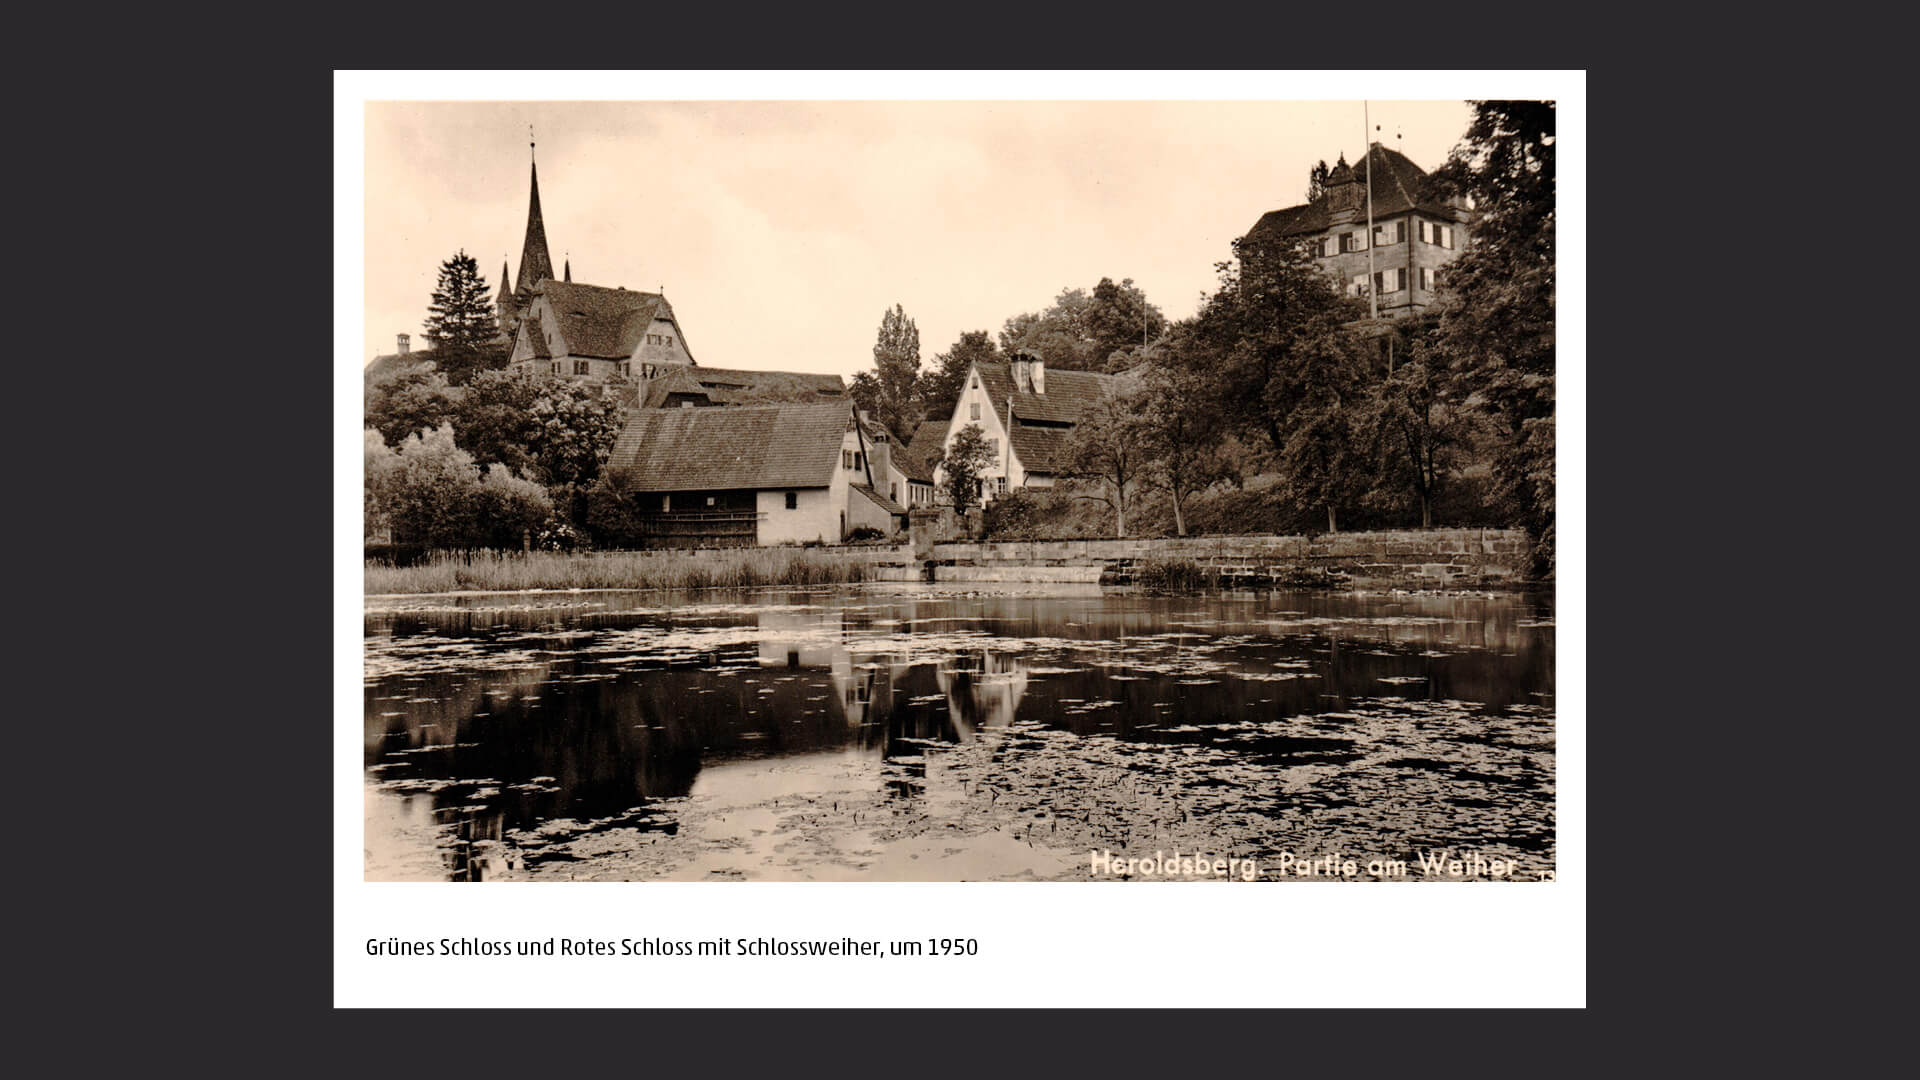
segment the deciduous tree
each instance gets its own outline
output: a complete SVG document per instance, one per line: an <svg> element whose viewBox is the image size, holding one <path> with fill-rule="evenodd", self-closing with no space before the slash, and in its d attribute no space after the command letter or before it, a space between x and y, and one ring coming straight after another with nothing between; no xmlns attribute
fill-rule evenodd
<svg viewBox="0 0 1920 1080"><path fill-rule="evenodd" d="M899 304L884 313L873 350L874 371L856 374L850 393L857 405L881 423L903 444L910 439L921 417L916 393L921 365L919 335L913 320L905 316L903 308Z"/></svg>
<svg viewBox="0 0 1920 1080"><path fill-rule="evenodd" d="M1223 448L1224 424L1217 403L1221 394L1204 369L1180 363L1160 362L1148 371L1140 400L1139 429L1147 454L1144 482L1169 494L1178 535L1186 536L1185 510L1188 499L1228 477L1233 470Z"/></svg>
<svg viewBox="0 0 1920 1080"><path fill-rule="evenodd" d="M368 393L365 422L367 426L379 432L389 445L397 445L409 435L434 429L453 418L459 404L460 390L450 387L444 375L437 371L420 368L407 371L377 384Z"/></svg>
<svg viewBox="0 0 1920 1080"><path fill-rule="evenodd" d="M980 425L970 423L957 432L943 453L936 454L932 466L943 473L943 484L957 513L964 515L979 501L983 471L994 463L994 454Z"/></svg>
<svg viewBox="0 0 1920 1080"><path fill-rule="evenodd" d="M1106 502L1115 512L1115 536L1126 536L1126 515L1137 485L1152 459L1146 423L1140 418L1145 404L1143 393L1109 393L1085 411L1068 436L1062 450L1071 473L1100 481L1104 495L1084 497Z"/></svg>
<svg viewBox="0 0 1920 1080"><path fill-rule="evenodd" d="M1525 525L1538 542L1545 570L1551 571L1554 517L1556 261L1555 108L1552 102L1474 101L1474 118L1461 144L1431 179L1436 192L1469 195L1476 210L1469 247L1441 272L1435 352L1457 384L1459 397L1482 404L1502 432L1492 464L1499 485L1525 509Z"/></svg>

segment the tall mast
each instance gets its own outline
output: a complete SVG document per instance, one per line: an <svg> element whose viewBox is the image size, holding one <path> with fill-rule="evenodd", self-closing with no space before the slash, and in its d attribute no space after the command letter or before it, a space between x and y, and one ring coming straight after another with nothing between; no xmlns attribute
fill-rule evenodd
<svg viewBox="0 0 1920 1080"><path fill-rule="evenodd" d="M1366 192L1367 214L1368 287L1370 318L1378 318L1378 290L1375 277L1373 204L1371 185L1371 132L1369 102L1363 101L1363 159L1367 167Z"/></svg>

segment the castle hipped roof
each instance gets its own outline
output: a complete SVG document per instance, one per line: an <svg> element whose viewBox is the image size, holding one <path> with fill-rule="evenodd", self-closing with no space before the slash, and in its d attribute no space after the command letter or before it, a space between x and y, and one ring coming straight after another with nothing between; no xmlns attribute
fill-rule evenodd
<svg viewBox="0 0 1920 1080"><path fill-rule="evenodd" d="M1451 221L1454 209L1428 191L1428 174L1404 155L1376 143L1365 158L1351 168L1351 182L1365 183L1370 170L1375 180L1372 192L1374 218L1378 219L1417 210ZM1307 203L1271 211L1262 216L1248 234L1250 240L1288 238L1316 233L1327 229L1333 223L1324 197ZM1337 167L1327 182L1331 187L1346 181Z"/></svg>
<svg viewBox="0 0 1920 1080"><path fill-rule="evenodd" d="M628 493L825 487L831 483L852 412L848 401L731 408L633 410L609 457L608 468Z"/></svg>

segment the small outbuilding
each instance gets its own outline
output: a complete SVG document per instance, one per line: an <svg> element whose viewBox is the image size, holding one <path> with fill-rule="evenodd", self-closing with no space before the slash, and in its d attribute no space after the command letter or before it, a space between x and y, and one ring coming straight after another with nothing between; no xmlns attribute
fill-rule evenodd
<svg viewBox="0 0 1920 1080"><path fill-rule="evenodd" d="M658 546L743 546L814 542L837 543L864 527L888 536L905 531L907 510L875 487L875 469L886 470L885 458L878 464L850 400L830 402L713 408L633 409L606 465L611 479L631 499Z"/></svg>

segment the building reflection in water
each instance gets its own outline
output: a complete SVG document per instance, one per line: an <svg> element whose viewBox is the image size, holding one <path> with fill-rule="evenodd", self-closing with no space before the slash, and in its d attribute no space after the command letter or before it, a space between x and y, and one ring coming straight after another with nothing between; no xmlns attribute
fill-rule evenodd
<svg viewBox="0 0 1920 1080"><path fill-rule="evenodd" d="M732 762L739 784L770 759L879 757L897 795L922 795L929 744L969 742L1022 716L1053 728L1143 741L1209 741L1206 727L1225 717L1274 717L1348 706L1351 699L1386 695L1479 702L1492 709L1550 700L1553 688L1551 608L1471 598L1289 597L1284 605L1201 598L1124 596L1058 600L1018 598L913 600L843 607L794 603L663 620L659 610L567 617L538 613L369 613L368 652L388 662L365 686L369 877L435 876L473 880L550 858L541 837L620 829L675 831L677 820L659 801L692 794L703 771ZM607 638L638 630L642 641L663 627L711 633L716 645L675 651L608 645ZM391 659L408 651L462 658L412 669ZM1034 641L1052 639L1044 679L1030 673ZM1185 671L1190 657L1212 665L1200 679Z"/></svg>

